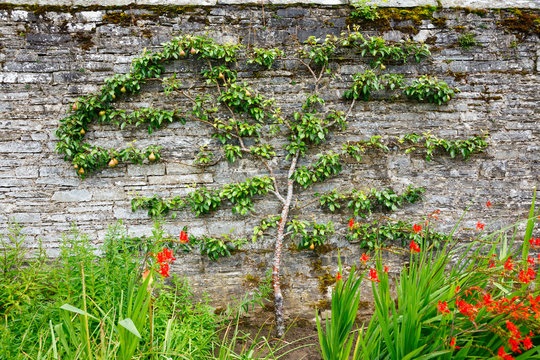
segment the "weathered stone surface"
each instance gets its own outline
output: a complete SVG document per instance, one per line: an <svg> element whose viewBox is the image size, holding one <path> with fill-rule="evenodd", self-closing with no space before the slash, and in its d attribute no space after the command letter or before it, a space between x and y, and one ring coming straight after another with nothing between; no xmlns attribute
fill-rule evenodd
<svg viewBox="0 0 540 360"><path fill-rule="evenodd" d="M113 126L92 124L86 135L91 143L104 146L125 147L135 140L134 147L156 144L163 146L163 162L142 165L122 164L80 181L70 164L55 153L55 129L74 99L98 91L105 78L130 69L132 59L146 49L155 51L175 33L209 34L221 42L238 41L260 47L281 47L290 55L297 50L297 40L345 31L350 9L342 0L309 1L320 6L266 6L259 1L213 0L168 0L167 4L195 4L189 11L157 16L151 20L136 16L153 12L149 9L123 9L132 16L127 23L108 22L105 15L120 10L85 8L68 13L49 11L40 15L24 9L0 10L0 233L12 218L25 225L30 242L42 237L49 255L57 255L62 233L74 223L101 241L108 225L117 219L123 219L131 236L151 235L152 222L144 208L132 213L129 200L136 195L184 196L198 186L217 188L255 176L267 175L264 166L248 158L201 168L193 166L193 157L204 144L218 156L222 156L208 126L198 123L174 123L149 135L145 128L118 130ZM489 12L483 17L459 9L437 10L437 17L447 17L446 27L435 27L429 20L415 27L416 36L398 30L411 22L396 23L394 30L384 33L364 28L366 36L380 35L392 41L411 37L429 42L433 56L430 62L387 63L387 72L399 72L409 79L429 72L462 90L454 100L443 106L387 98L379 91L370 102L358 101L352 112L348 130L332 133L329 143L314 149L300 165L307 165L321 152L340 149L343 142L365 140L374 135L397 136L407 132L430 132L452 140L490 131L490 147L485 154L472 156L468 162L439 155L428 163L422 153L402 154L393 149L387 154L366 153L361 163L347 163L341 175L301 192L292 214L320 221L332 220L340 233L329 241L340 249L344 264L351 265L365 249L347 243L342 233L350 213L328 214L313 202L313 193L340 188L346 190L391 187L398 192L410 185L426 187L425 200L389 215L393 218L422 221L427 213L441 208L440 230L450 230L470 201L474 201L464 225L474 227L475 221L500 218L500 225L514 222L516 214L525 214L540 176L540 123L538 105L540 98L540 49L537 35L518 37L496 23L509 12ZM173 269L186 275L197 291L210 293L218 307L231 295L239 296L250 288L244 284L248 275L262 278L271 263L273 241L269 237L215 263L198 253L178 255ZM287 240L283 267L286 307L311 319L315 305L328 298L328 289L319 290L319 276L337 272L337 252L320 253L294 250L295 245ZM274 98L287 117L299 109L313 87L310 73L298 62L289 58L277 61L270 70L244 63L243 59L237 66L239 78L266 96ZM231 232L233 237L248 236L260 215L279 212L280 203L271 195L255 199L255 217L232 215L227 201L219 211L197 218L190 211L181 211L164 226L175 237L185 225L191 234L219 236ZM342 100L343 92L351 87L352 75L370 68L369 61L355 53L340 50L337 61L332 63L335 78L323 78L323 95L329 108L347 111L349 103ZM192 105L179 98L163 96L159 82L149 82L141 92L118 105L129 110L144 106L188 111ZM214 91L199 78L205 62L185 60L166 65L167 75L178 71L185 88L203 93ZM458 26L474 33L483 46L464 50L458 46ZM278 152L276 176L283 181L288 175L280 136L268 139ZM436 1L390 0L380 6L438 5ZM501 1L488 7L531 7L535 1ZM393 272L398 270L404 259L390 256L387 261ZM443 7L485 4L442 0ZM127 5L132 0L105 0L98 5ZM65 1L65 5L90 6L95 0ZM265 1L265 5L294 3L286 0ZM482 204L487 200L498 205L486 210ZM45 0L39 4L62 4L62 0ZM145 4L165 4L161 1L146 0Z"/></svg>
<svg viewBox="0 0 540 360"><path fill-rule="evenodd" d="M87 190L70 190L66 191L56 191L52 197L52 201L65 202L81 202L90 201L92 197L91 193Z"/></svg>

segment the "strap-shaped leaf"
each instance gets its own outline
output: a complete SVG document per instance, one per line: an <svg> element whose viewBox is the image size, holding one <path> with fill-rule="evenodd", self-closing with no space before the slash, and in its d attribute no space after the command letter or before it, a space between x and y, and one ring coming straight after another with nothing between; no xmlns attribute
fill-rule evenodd
<svg viewBox="0 0 540 360"><path fill-rule="evenodd" d="M127 318L120 321L119 320L119 325L123 327L127 330L134 335L139 338L141 338L141 336L136 327L134 323L130 318Z"/></svg>

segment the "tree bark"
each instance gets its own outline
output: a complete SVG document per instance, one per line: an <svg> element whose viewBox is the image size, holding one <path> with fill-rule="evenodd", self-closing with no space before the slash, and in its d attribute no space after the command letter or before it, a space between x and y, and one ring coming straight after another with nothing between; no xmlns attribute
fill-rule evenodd
<svg viewBox="0 0 540 360"><path fill-rule="evenodd" d="M273 273L272 271L273 278L274 300L277 336L281 337L285 334L285 329L283 317L283 297L280 286L280 267L285 226L286 225L293 194L293 188L294 180L291 178L294 172L299 154L297 152L292 160L291 166L289 170L288 177L287 196L282 209L279 225L277 230L275 248L273 263Z"/></svg>

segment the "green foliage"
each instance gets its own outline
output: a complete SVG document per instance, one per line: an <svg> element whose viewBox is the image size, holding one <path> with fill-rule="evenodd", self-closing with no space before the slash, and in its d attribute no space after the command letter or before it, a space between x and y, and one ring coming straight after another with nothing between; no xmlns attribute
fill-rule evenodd
<svg viewBox="0 0 540 360"><path fill-rule="evenodd" d="M284 56L284 52L278 48L270 49L257 48L253 48L253 52L250 55L251 59L247 63L256 63L262 66L266 66L269 70L273 64L276 60L276 59Z"/></svg>
<svg viewBox="0 0 540 360"><path fill-rule="evenodd" d="M411 253L409 262L401 270L394 288L379 247L372 264L368 265L376 311L368 324L360 327L354 349L352 327L345 325L354 320L358 310L359 286L351 286L362 280L356 278L358 271L352 271L346 284L339 280L332 297L331 324L327 321L325 333L318 319L319 346L324 359L380 359L391 360L414 359L493 359L501 351L511 353L504 358L524 360L540 358L538 327L537 321L529 321L532 315L539 316L537 303L540 292L537 286L524 286L515 283L519 270L530 266L530 259L525 252L520 256L520 249L515 245L515 235L510 242L507 237L509 229L519 227L519 223L489 234L480 234L476 242L464 243L452 239L453 231L442 248L437 249L424 243L418 255ZM533 200L527 226L524 244L534 226L535 214ZM530 341L530 349L519 345L525 333ZM517 342L517 349L508 350L513 345L509 338Z"/></svg>
<svg viewBox="0 0 540 360"><path fill-rule="evenodd" d="M260 223L259 225L254 227L253 230L252 242L255 243L258 239L262 239L264 236L264 231L268 230L270 228L276 228L278 225L280 220L280 216L276 216L268 215L268 217L266 218L261 219Z"/></svg>
<svg viewBox="0 0 540 360"><path fill-rule="evenodd" d="M33 301L39 301L44 299L43 295L47 296L47 292L41 293L43 286L50 286L50 292L53 293L55 288L53 281L47 274L48 270L45 254L40 242L36 254L32 254L25 243L26 236L22 232L22 227L15 223L10 223L6 234L0 238L0 317L6 321L15 319L21 315L24 310L30 306ZM28 263L27 256L34 256L34 261Z"/></svg>
<svg viewBox="0 0 540 360"><path fill-rule="evenodd" d="M345 91L344 96L347 99L357 99L361 98L365 101L369 100L370 95L372 91L376 91L381 89L382 85L378 76L373 70L366 70L366 72L362 74L362 73L355 74L353 77L353 87L349 90Z"/></svg>
<svg viewBox="0 0 540 360"><path fill-rule="evenodd" d="M449 140L443 139L431 134L428 132L421 135L413 133L402 136L398 141L401 145L405 143L411 145L405 149L405 153L408 153L417 149L418 148L424 148L426 151L426 160L430 161L432 157L433 153L436 149L442 150L448 153L453 158L460 154L465 161L469 158L470 154L483 152L487 148L488 144L485 139L489 135L485 134L482 136L474 136L468 139L462 140Z"/></svg>
<svg viewBox="0 0 540 360"><path fill-rule="evenodd" d="M478 46L479 44L478 40L476 39L474 34L469 32L462 34L458 39L458 42L460 47L468 51L471 47Z"/></svg>
<svg viewBox="0 0 540 360"><path fill-rule="evenodd" d="M350 14L353 18L357 18L372 21L377 19L381 16L378 11L378 7L369 0L355 0L351 2L351 6L353 6L354 10Z"/></svg>
<svg viewBox="0 0 540 360"><path fill-rule="evenodd" d="M195 158L193 162L196 165L205 166L210 164L214 157L213 153L206 150L206 145L201 147Z"/></svg>
<svg viewBox="0 0 540 360"><path fill-rule="evenodd" d="M304 220L298 220L294 219L287 223L287 231L291 233L291 241L297 236L300 236L300 240L298 244L298 249L316 248L318 246L324 245L328 237L334 233L334 227L332 222L324 223L309 222Z"/></svg>
<svg viewBox="0 0 540 360"><path fill-rule="evenodd" d="M327 154L319 154L318 159L314 164L309 167L304 166L297 168L292 177L297 183L305 188L316 182L321 182L332 176L333 176L341 172L341 164L339 160L340 154L330 152Z"/></svg>
<svg viewBox="0 0 540 360"><path fill-rule="evenodd" d="M19 298L17 307L3 306L14 302L1 302L3 320L0 324L0 359L111 359L131 359L133 354L142 358L153 358L154 355L168 357L181 353L189 359L199 360L211 358L218 340L216 330L218 319L206 302L194 302L192 293L184 279L173 277L168 284L160 282L153 284L154 291L152 323L148 321L148 298L147 283L140 281L142 256L139 252L141 240L127 237L125 228L120 223L110 227L103 245L100 249L92 249L90 238L74 229L65 235L60 258L50 261L48 265L38 253L36 257L24 257L22 249L16 247L21 243L20 228L15 226L9 236L3 240L2 266L9 263L10 271L0 273L0 291L25 288L29 299ZM162 233L154 230L152 238L147 241L152 245L144 251L154 252L162 246ZM12 299L2 294L1 301ZM150 341L151 328L154 344Z"/></svg>
<svg viewBox="0 0 540 360"><path fill-rule="evenodd" d="M372 188L367 194L362 191L354 189L348 192L342 194L334 190L321 194L316 193L315 196L318 196L320 205L333 212L341 208L341 204L348 200L347 207L353 211L354 215L364 217L369 216L376 207L382 207L383 210L390 211L396 211L398 207L401 207L404 201L413 203L422 199L421 194L425 191L423 187L414 188L411 184L403 194L399 195L390 189L379 190Z"/></svg>
<svg viewBox="0 0 540 360"><path fill-rule="evenodd" d="M171 210L182 210L189 206L190 210L197 216L208 213L215 210L221 205L222 201L227 200L233 205L232 210L233 214L237 214L245 215L253 210L253 205L252 198L258 195L263 195L270 191L274 190L272 179L266 176L262 177L255 177L240 183L226 185L220 191L203 187L196 189L188 194L184 197L179 196L168 199L164 199L155 195L151 198L143 197L137 197L132 199L131 203L133 212L140 208L147 209L150 216L156 218L163 216L168 215ZM177 213L173 213L174 218Z"/></svg>
<svg viewBox="0 0 540 360"><path fill-rule="evenodd" d="M324 324L324 332L319 315L316 316L318 336L321 354L324 360L347 360L349 359L354 337L351 333L351 331L356 320L356 316L361 298L360 287L363 278L363 274L357 274L360 272L353 266L346 281L337 279L337 284L332 291L331 314L330 319L326 318ZM341 261L339 259L339 274L342 275Z"/></svg>
<svg viewBox="0 0 540 360"><path fill-rule="evenodd" d="M350 242L359 243L359 247L366 247L373 249L390 245L395 245L408 246L412 240L419 243L429 242L438 246L450 240L451 236L429 229L424 229L422 234L416 233L413 228L413 224L407 221L376 220L371 223L363 224L358 223L350 230L346 237Z"/></svg>
<svg viewBox="0 0 540 360"><path fill-rule="evenodd" d="M178 116L175 111L168 111L145 108L128 113L121 110L115 110L111 107L113 102L127 95L138 93L147 79L159 78L163 71L165 62L187 57L188 53L199 58L219 60L226 62L236 61L236 53L242 46L228 44L222 45L209 38L197 36L186 35L175 38L164 44L161 52L151 53L146 51L139 57L133 60L131 73L114 76L105 80L105 84L97 94L79 98L72 106L67 116L60 121L62 125L56 130L56 135L59 140L56 147L57 152L64 155L64 160L72 161L79 176L84 177L107 166L112 158L135 163L140 163L153 152L158 161L160 157L159 147L154 145L140 150L132 148L121 150L109 149L84 143L83 139L90 123L97 120L103 123L111 122L123 128L128 124L132 124L136 126L147 122L149 133L160 128L166 123L177 121L185 123L186 119L182 116ZM170 93L180 85L173 79L169 78L164 83L166 93ZM224 70L229 79L233 79L234 72Z"/></svg>
<svg viewBox="0 0 540 360"><path fill-rule="evenodd" d="M273 100L265 100L263 96L259 94L254 94L253 90L245 84L232 83L228 88L221 93L217 100L224 103L233 109L236 113L245 113L254 119L259 122L263 122L266 117L271 117L273 116L267 108L272 104Z"/></svg>
<svg viewBox="0 0 540 360"><path fill-rule="evenodd" d="M301 57L310 59L312 61L318 66L322 67L326 67L329 63L329 61L334 54L337 46L332 36L328 35L323 42L322 40L313 36L309 37L304 43L304 45L298 52Z"/></svg>
<svg viewBox="0 0 540 360"><path fill-rule="evenodd" d="M201 244L200 248L201 254L206 255L212 260L216 260L221 257L230 256L231 252L234 248L227 243L221 239L210 237L204 236L201 240Z"/></svg>
<svg viewBox="0 0 540 360"><path fill-rule="evenodd" d="M458 89L452 89L443 81L439 81L436 77L432 77L427 75L424 75L419 78L414 80L411 84L403 88L404 94L408 97L420 101L424 101L440 105L449 101L455 96Z"/></svg>
<svg viewBox="0 0 540 360"><path fill-rule="evenodd" d="M389 148L381 141L382 137L380 136L372 136L369 140L353 142L348 142L343 145L343 154L352 157L357 161L360 162L362 158L362 154L369 148L374 149L379 149L385 152L389 152Z"/></svg>

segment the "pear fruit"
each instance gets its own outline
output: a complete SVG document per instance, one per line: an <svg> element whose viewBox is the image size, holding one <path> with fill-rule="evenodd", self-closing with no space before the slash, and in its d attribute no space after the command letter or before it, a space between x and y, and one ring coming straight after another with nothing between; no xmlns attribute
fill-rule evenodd
<svg viewBox="0 0 540 360"><path fill-rule="evenodd" d="M83 175L85 173L84 168L81 167L78 171L78 174Z"/></svg>
<svg viewBox="0 0 540 360"><path fill-rule="evenodd" d="M156 157L154 153L152 151L151 153L148 157L149 160L153 162L154 161L156 160Z"/></svg>
<svg viewBox="0 0 540 360"><path fill-rule="evenodd" d="M81 135L84 135L85 134L85 130L83 129L81 129L80 132Z"/></svg>

